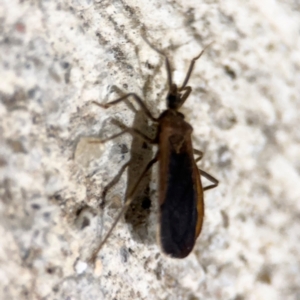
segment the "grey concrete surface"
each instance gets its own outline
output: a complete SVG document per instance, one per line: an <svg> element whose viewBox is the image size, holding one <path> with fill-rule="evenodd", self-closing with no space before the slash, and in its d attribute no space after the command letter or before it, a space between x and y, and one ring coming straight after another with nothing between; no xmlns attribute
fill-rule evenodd
<svg viewBox="0 0 300 300"><path fill-rule="evenodd" d="M155 299L300 300L300 147L300 5L298 1L235 1L192 0L178 1L137 1L133 0L99 1L30 1L0 0L0 299L69 299ZM139 175L143 167L157 150L128 134L103 144L90 143L91 139L108 137L120 130L111 120L116 119L129 126L133 124L151 137L155 131L135 102L121 104L106 110L91 104L91 99L103 103L117 98L122 93L137 92L156 117L165 108L166 78L164 60L147 45L140 35L142 27L155 46L168 54L172 62L175 82L182 82L190 60L208 44L214 42L197 63L190 82L193 92L181 110L194 128L194 147L206 152L199 166L220 180L218 188L205 193L205 220L203 230L191 255L183 260L171 259L162 254L156 240L157 224L157 165L138 190L142 196L119 223L108 241L98 254L95 266L87 261L110 227L124 200L126 190ZM105 189L130 159L134 161L110 189Z"/></svg>

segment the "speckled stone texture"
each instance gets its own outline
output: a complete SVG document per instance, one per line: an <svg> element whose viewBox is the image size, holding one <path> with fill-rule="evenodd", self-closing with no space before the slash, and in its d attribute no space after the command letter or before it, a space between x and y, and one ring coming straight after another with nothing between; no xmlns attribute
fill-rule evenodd
<svg viewBox="0 0 300 300"><path fill-rule="evenodd" d="M298 1L268 0L237 1L189 0L161 1L109 0L32 1L0 0L0 299L87 300L95 299L122 300L130 299L165 300L296 300L300 299L300 128L300 5ZM90 103L94 100L104 104L128 92L137 92L155 116L165 109L166 73L163 59L146 44L141 35L142 27L153 45L165 51L170 57L174 71L174 80L181 84L191 59L210 43L214 41L197 63L190 81L193 91L181 110L193 127L194 147L206 153L199 166L221 181L218 187L205 193L205 220L203 230L191 255L183 260L174 260L163 256L156 240L157 226L157 166L144 178L135 202L119 223L93 265L89 259L121 208L125 195L149 160L155 155L156 148L126 134L104 144L95 143L120 131L114 119L129 126L133 125L150 136L155 135L155 129L135 102L129 101L105 110ZM131 158L132 164L122 173L122 168Z"/></svg>

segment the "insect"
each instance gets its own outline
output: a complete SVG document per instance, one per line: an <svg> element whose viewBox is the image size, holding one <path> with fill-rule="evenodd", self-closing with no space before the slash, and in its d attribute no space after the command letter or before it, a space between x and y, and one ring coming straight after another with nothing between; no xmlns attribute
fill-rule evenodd
<svg viewBox="0 0 300 300"><path fill-rule="evenodd" d="M149 162L134 186L129 193L122 209L115 220L110 229L96 250L93 252L92 261L94 261L99 251L105 243L116 225L124 213L128 208L132 201L132 196L137 188L143 177L148 172L155 162L159 161L159 241L163 252L167 255L173 258L185 258L193 249L195 242L201 231L204 217L204 205L203 196L205 190L212 189L218 185L218 180L197 167L196 163L201 160L203 154L201 151L193 149L191 136L193 129L191 125L184 120L184 115L178 111L184 103L192 91L191 87L187 85L196 61L200 58L206 48L201 51L200 54L192 59L186 76L181 87L173 83L170 63L168 57L161 51L157 49L144 37L144 39L151 48L165 58L166 67L168 79L167 109L161 113L159 117L155 118L151 113L140 97L134 93L127 94L113 101L103 104L93 101L93 103L103 108L107 108L117 104L130 97L137 102L144 112L153 122L157 124L157 133L154 139L150 138L137 129L124 126L121 132L101 142L110 140L127 132L133 135L137 135L149 143L158 145L158 150L154 158ZM200 175L205 177L212 183L204 188L201 182ZM194 159L194 154L198 154L198 158Z"/></svg>

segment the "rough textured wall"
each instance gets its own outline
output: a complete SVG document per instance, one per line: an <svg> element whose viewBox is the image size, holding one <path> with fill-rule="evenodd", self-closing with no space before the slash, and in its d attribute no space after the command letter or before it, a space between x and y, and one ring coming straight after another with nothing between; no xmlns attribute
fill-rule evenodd
<svg viewBox="0 0 300 300"><path fill-rule="evenodd" d="M295 300L300 298L300 201L300 128L300 38L300 2L291 0L215 1L211 0L153 1L118 0L114 1L33 1L0 0L0 261L0 299L154 299ZM104 103L130 91L138 93L156 117L165 107L166 73L163 58L153 51L140 36L143 27L151 43L168 53L172 62L175 82L182 82L190 60L208 44L214 41L197 63L190 82L193 92L181 110L194 128L194 146L206 153L199 166L220 180L219 187L205 193L206 214L203 230L191 255L183 260L173 260L162 255L156 241L157 221L157 167L144 179L135 204L121 221L99 254L95 266L86 262L121 208L126 191L138 177L142 169L155 153L156 148L126 134L104 144L88 143L91 139L108 137L120 131L112 119L135 126L152 137L155 131L135 102L121 104L106 110L91 104L91 99ZM133 163L121 174L122 168L131 157Z"/></svg>

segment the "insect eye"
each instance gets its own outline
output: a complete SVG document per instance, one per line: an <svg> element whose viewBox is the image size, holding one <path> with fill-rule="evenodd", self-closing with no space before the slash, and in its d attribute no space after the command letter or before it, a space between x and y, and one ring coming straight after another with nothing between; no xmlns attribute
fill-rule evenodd
<svg viewBox="0 0 300 300"><path fill-rule="evenodd" d="M177 99L176 95L172 94L168 94L167 99L167 104L168 108L175 109L177 108Z"/></svg>

